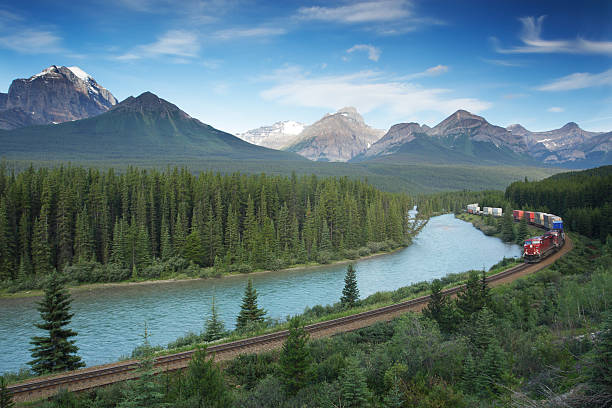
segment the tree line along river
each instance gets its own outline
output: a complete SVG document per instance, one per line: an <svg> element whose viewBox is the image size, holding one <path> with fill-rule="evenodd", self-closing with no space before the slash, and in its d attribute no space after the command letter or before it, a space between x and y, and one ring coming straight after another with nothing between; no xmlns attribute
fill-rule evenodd
<svg viewBox="0 0 612 408"><path fill-rule="evenodd" d="M302 312L305 307L335 303L339 300L344 283L346 265L339 264L317 267L212 279L165 282L107 287L76 291L73 295L72 311L75 315L70 326L78 332L77 341L79 354L88 365L108 363L128 354L141 343L146 321L152 345L165 345L190 331L198 333L202 330L214 296L219 315L229 329L234 327L247 279L251 276L258 294L259 306L266 309L268 317L282 319ZM517 245L505 244L499 239L486 236L471 225L449 214L431 218L409 247L390 254L364 259L355 263L359 290L362 298L379 291L392 290L418 282L472 269L487 269L503 258L520 256L520 249ZM16 371L30 360L30 337L43 333L33 326L41 319L36 308L38 298L6 298L0 300L0 372Z"/></svg>

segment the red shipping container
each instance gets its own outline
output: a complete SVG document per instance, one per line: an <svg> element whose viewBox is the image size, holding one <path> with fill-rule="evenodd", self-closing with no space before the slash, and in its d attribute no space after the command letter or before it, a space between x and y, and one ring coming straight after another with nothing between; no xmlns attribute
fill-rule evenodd
<svg viewBox="0 0 612 408"><path fill-rule="evenodd" d="M525 217L527 218L527 222L529 223L533 223L535 219L535 212L531 211L525 211Z"/></svg>
<svg viewBox="0 0 612 408"><path fill-rule="evenodd" d="M522 219L524 215L524 211L520 210L513 210L513 214L514 220L518 221Z"/></svg>

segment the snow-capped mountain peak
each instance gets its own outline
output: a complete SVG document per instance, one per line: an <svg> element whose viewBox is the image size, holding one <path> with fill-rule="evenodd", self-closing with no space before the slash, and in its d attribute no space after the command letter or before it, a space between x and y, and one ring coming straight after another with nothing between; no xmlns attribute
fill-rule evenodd
<svg viewBox="0 0 612 408"><path fill-rule="evenodd" d="M91 79L93 79L93 77L84 71L80 68L76 66L71 66L73 67L67 67L70 71L80 79L86 82L87 82Z"/></svg>
<svg viewBox="0 0 612 408"><path fill-rule="evenodd" d="M267 126L263 126L259 128L250 130L246 132L236 134L236 136L250 143L274 149L280 149L291 144L298 139L298 137L304 129L307 126L297 121L288 120L274 123L273 125Z"/></svg>

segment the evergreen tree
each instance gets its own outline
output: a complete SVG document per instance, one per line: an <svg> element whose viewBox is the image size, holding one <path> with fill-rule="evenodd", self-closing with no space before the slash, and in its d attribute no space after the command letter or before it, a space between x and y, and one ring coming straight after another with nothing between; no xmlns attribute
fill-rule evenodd
<svg viewBox="0 0 612 408"><path fill-rule="evenodd" d="M8 390L6 380L3 375L0 378L0 408L10 408L14 407L14 401L13 403L11 392Z"/></svg>
<svg viewBox="0 0 612 408"><path fill-rule="evenodd" d="M51 250L49 244L48 227L46 215L42 214L42 217L37 218L34 225L34 230L32 246L32 257L34 266L34 270L37 275L43 277L47 275L52 270L51 261Z"/></svg>
<svg viewBox="0 0 612 408"><path fill-rule="evenodd" d="M456 304L464 319L470 319L473 314L481 310L488 303L488 286L485 281L481 280L475 271L471 271L469 275L468 280L463 288L460 289L457 295Z"/></svg>
<svg viewBox="0 0 612 408"><path fill-rule="evenodd" d="M186 237L184 245L181 252L184 257L188 260L192 261L199 265L203 265L205 254L205 250L202 244L200 236L198 232L194 230Z"/></svg>
<svg viewBox="0 0 612 408"><path fill-rule="evenodd" d="M189 364L187 371L187 380L188 406L202 408L225 408L231 406L232 400L232 395L227 386L223 375L221 371L213 361L213 357L206 359L206 348L199 348L194 354Z"/></svg>
<svg viewBox="0 0 612 408"><path fill-rule="evenodd" d="M213 295L211 310L211 316L207 319L203 339L208 342L217 340L223 338L226 334L224 323L219 318L216 308L215 298Z"/></svg>
<svg viewBox="0 0 612 408"><path fill-rule="evenodd" d="M166 260L174 256L174 248L172 244L169 228L168 222L165 213L162 219L162 224L160 236L160 251L162 260Z"/></svg>
<svg viewBox="0 0 612 408"><path fill-rule="evenodd" d="M342 396L343 407L350 408L363 408L369 406L368 401L370 394L366 381L365 373L359 366L358 361L354 358L350 358L344 371L340 377L341 396Z"/></svg>
<svg viewBox="0 0 612 408"><path fill-rule="evenodd" d="M143 344L140 348L142 353L139 361L138 374L138 378L130 383L124 390L123 400L116 406L119 408L159 408L168 407L169 405L163 402L164 396L159 385L156 380L156 371L154 367L154 352L149 342L146 324L143 339Z"/></svg>
<svg viewBox="0 0 612 408"><path fill-rule="evenodd" d="M458 319L457 312L453 304L448 297L442 294L442 283L439 279L435 279L431 285L431 292L430 299L427 306L423 311L424 316L437 322L441 331L448 333L454 330Z"/></svg>
<svg viewBox="0 0 612 408"><path fill-rule="evenodd" d="M51 373L72 370L85 366L77 354L78 349L74 340L68 340L77 335L75 331L65 328L70 322L73 316L70 312L71 299L67 291L64 287L64 281L57 273L53 273L45 284L44 297L38 307L43 323L35 324L37 328L48 331L48 336L39 336L33 337L31 343L35 347L31 348L33 360L29 363L36 374Z"/></svg>
<svg viewBox="0 0 612 408"><path fill-rule="evenodd" d="M514 229L512 212L508 209L504 209L504 213L502 219L502 224L501 237L504 242L515 242L515 234Z"/></svg>
<svg viewBox="0 0 612 408"><path fill-rule="evenodd" d="M253 286L252 279L249 278L242 301L241 309L237 319L236 330L244 330L249 324L261 322L264 320L265 310L258 308L257 301L257 293Z"/></svg>
<svg viewBox="0 0 612 408"><path fill-rule="evenodd" d="M359 299L359 290L357 286L356 272L352 264L347 265L347 269L344 280L345 284L342 292L341 301L342 306L346 308L350 308L355 307Z"/></svg>
<svg viewBox="0 0 612 408"><path fill-rule="evenodd" d="M524 242L528 235L528 230L527 217L523 216L519 223L519 226L516 238L516 243L519 245L523 245Z"/></svg>
<svg viewBox="0 0 612 408"><path fill-rule="evenodd" d="M89 216L86 208L84 207L77 216L76 223L76 228L74 244L74 251L75 257L78 262L87 262L94 259L94 246L92 229L91 229Z"/></svg>
<svg viewBox="0 0 612 408"><path fill-rule="evenodd" d="M279 362L284 383L286 390L290 395L295 395L301 389L309 383L311 375L311 357L307 345L309 337L302 324L299 318L293 318L290 322L289 333L287 339L283 345Z"/></svg>

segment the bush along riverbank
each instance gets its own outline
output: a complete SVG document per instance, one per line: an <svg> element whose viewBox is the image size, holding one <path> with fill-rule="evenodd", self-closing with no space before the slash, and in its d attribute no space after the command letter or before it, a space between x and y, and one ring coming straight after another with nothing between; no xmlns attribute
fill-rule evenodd
<svg viewBox="0 0 612 408"><path fill-rule="evenodd" d="M9 292L40 288L42 280L54 270L61 271L74 283L116 282L174 278L219 276L225 273L245 273L261 270L278 270L292 265L323 264L340 259L352 259L409 245L413 226L408 214L414 201L406 195L381 192L367 183L344 178L290 177L257 175L201 173L196 176L184 169L161 171L131 169L121 174L77 167L63 167L52 169L29 169L14 176L0 165L0 289Z"/></svg>
<svg viewBox="0 0 612 408"><path fill-rule="evenodd" d="M140 379L80 394L64 393L40 405L46 408L65 407L112 407L127 406L135 395L152 397L151 406L298 407L434 407L549 406L561 404L568 407L601 407L612 401L612 385L608 357L612 351L612 311L609 299L612 288L612 238L603 244L573 235L575 249L548 268L508 285L489 289L480 285L478 279L455 300L439 298L421 315L409 313L388 323L379 323L363 329L325 339L311 340L300 330L304 320L292 320L289 326L290 336L282 350L255 355L243 355L225 364L223 372L200 351L186 371L152 378L146 388ZM411 286L418 294L418 287L433 293L445 282L435 281ZM361 301L362 305L373 300L378 294ZM404 288L386 296L398 296ZM304 318L313 313L314 308L305 312Z"/></svg>

